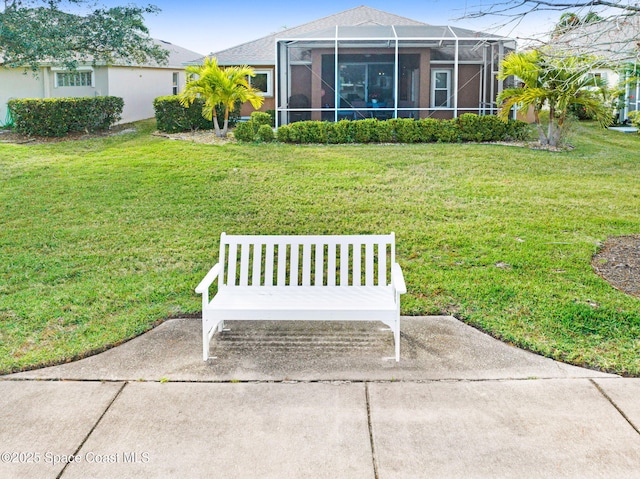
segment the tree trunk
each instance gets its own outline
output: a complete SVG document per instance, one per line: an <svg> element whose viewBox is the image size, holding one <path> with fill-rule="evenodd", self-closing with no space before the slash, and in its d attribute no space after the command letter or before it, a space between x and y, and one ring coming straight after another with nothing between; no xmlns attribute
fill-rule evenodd
<svg viewBox="0 0 640 479"><path fill-rule="evenodd" d="M541 124L539 116L539 112L536 108L536 110L534 110L534 122L536 126L538 133L539 139L539 143L543 146L547 144L547 138Z"/></svg>
<svg viewBox="0 0 640 479"><path fill-rule="evenodd" d="M557 139L555 123L555 107L550 105L548 132L547 137L549 146L556 147L557 145Z"/></svg>
<svg viewBox="0 0 640 479"><path fill-rule="evenodd" d="M226 138L227 136L228 130L229 112L229 108L225 106L224 121L223 128L221 137Z"/></svg>
<svg viewBox="0 0 640 479"><path fill-rule="evenodd" d="M218 121L217 116L215 113L215 107L214 109L213 120L215 135L217 137L221 137L221 133Z"/></svg>

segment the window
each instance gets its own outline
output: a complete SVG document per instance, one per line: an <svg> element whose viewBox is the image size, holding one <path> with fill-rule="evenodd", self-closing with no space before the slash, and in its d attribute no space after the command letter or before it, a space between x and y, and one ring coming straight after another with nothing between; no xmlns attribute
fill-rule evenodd
<svg viewBox="0 0 640 479"><path fill-rule="evenodd" d="M451 70L432 70L431 85L431 103L433 108L450 108L451 88Z"/></svg>
<svg viewBox="0 0 640 479"><path fill-rule="evenodd" d="M349 107L353 105L353 101L367 103L371 106L381 105L385 107L392 107L394 92L394 68L392 63L372 62L363 61L356 63L339 63L339 90L341 107ZM367 60L365 55L362 60Z"/></svg>
<svg viewBox="0 0 640 479"><path fill-rule="evenodd" d="M179 73L177 72L173 72L172 91L173 95L177 95L178 94L179 82Z"/></svg>
<svg viewBox="0 0 640 479"><path fill-rule="evenodd" d="M93 87L93 71L77 71L73 72L56 72L55 81L55 87Z"/></svg>
<svg viewBox="0 0 640 479"><path fill-rule="evenodd" d="M261 95L267 97L273 97L272 78L272 70L254 70L255 76L253 77L249 77L249 85L261 92Z"/></svg>

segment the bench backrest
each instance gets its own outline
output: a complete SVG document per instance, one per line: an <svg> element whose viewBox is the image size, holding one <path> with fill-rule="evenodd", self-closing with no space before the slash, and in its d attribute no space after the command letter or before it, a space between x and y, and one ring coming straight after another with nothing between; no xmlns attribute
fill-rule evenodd
<svg viewBox="0 0 640 479"><path fill-rule="evenodd" d="M228 235L221 233L219 262L222 266L219 287L243 286L388 286L391 276L391 267L395 262L395 237L393 233L386 235L306 235L302 236Z"/></svg>

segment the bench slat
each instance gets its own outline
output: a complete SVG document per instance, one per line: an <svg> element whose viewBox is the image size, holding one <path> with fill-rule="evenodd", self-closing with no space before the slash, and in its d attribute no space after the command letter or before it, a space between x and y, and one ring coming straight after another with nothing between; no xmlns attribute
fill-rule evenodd
<svg viewBox="0 0 640 479"><path fill-rule="evenodd" d="M240 286L248 286L249 266L250 246L246 244L241 246L240 274L239 283Z"/></svg>
<svg viewBox="0 0 640 479"><path fill-rule="evenodd" d="M378 243L378 285L383 286L387 286L387 246L383 243Z"/></svg>
<svg viewBox="0 0 640 479"><path fill-rule="evenodd" d="M352 285L357 286L361 286L361 257L362 245L358 243L353 243L352 258L353 265L352 276Z"/></svg>
<svg viewBox="0 0 640 479"><path fill-rule="evenodd" d="M266 248L265 255L265 283L264 281L265 286L273 286L274 261L274 244L266 244L265 247Z"/></svg>
<svg viewBox="0 0 640 479"><path fill-rule="evenodd" d="M290 261L289 276L289 285L298 286L299 284L299 244L292 244L291 247Z"/></svg>
<svg viewBox="0 0 640 479"><path fill-rule="evenodd" d="M352 244L356 242L363 243L378 243L382 242L389 243L393 243L393 234L385 235L281 235L225 235L224 241L228 243L249 244L254 244L258 241L264 244L272 244L277 245L283 242L286 244L302 244L306 242L313 244L319 243L336 245L344 243Z"/></svg>
<svg viewBox="0 0 640 479"><path fill-rule="evenodd" d="M311 244L306 242L303 246L302 276L302 286L311 286Z"/></svg>
<svg viewBox="0 0 640 479"><path fill-rule="evenodd" d="M340 286L348 285L349 261L349 247L348 243L341 243L340 246Z"/></svg>
<svg viewBox="0 0 640 479"><path fill-rule="evenodd" d="M286 276L287 245L282 242L278 244L278 252L277 275L277 286L285 286Z"/></svg>
<svg viewBox="0 0 640 479"><path fill-rule="evenodd" d="M316 245L315 270L315 280L314 282L315 286L320 286L324 285L324 244L318 243Z"/></svg>
<svg viewBox="0 0 640 479"><path fill-rule="evenodd" d="M336 243L332 244L328 244L328 253L327 264L328 262L327 271L327 286L336 286Z"/></svg>
<svg viewBox="0 0 640 479"><path fill-rule="evenodd" d="M365 286L374 286L374 248L373 244L367 243L365 249L366 262L365 273Z"/></svg>
<svg viewBox="0 0 640 479"><path fill-rule="evenodd" d="M237 243L230 243L229 246L228 271L227 281L227 285L236 286L236 273L237 251Z"/></svg>
<svg viewBox="0 0 640 479"><path fill-rule="evenodd" d="M261 286L262 258L262 243L255 243L253 250L253 259L252 280L251 284L254 286Z"/></svg>

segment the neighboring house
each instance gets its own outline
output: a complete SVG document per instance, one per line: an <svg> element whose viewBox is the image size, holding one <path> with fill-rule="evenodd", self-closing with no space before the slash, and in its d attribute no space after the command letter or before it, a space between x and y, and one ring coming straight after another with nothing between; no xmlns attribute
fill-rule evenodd
<svg viewBox="0 0 640 479"><path fill-rule="evenodd" d="M212 54L221 66L248 65L254 68L256 75L251 81L253 86L262 90L265 98L262 110L276 110L277 125L305 119L327 120L402 117L423 118L452 118L466 112L489 114L496 112L496 96L506 86L496 78L500 62L509 51L515 50L515 40L448 26L434 26L367 7L361 6L267 36L263 38ZM253 108L245 104L240 115L248 116Z"/></svg>
<svg viewBox="0 0 640 479"><path fill-rule="evenodd" d="M28 69L16 69L0 68L0 127L8 120L7 102L13 98L41 98L103 96L116 96L124 98L124 106L121 123L125 123L154 117L153 100L159 96L177 94L185 85L185 64L203 55L160 40L153 40L169 52L168 62L164 65L151 64L141 65L120 64L112 65L99 64L93 65L80 65L76 71L70 71L56 66L52 63L43 63L38 70L34 72Z"/></svg>
<svg viewBox="0 0 640 479"><path fill-rule="evenodd" d="M595 57L592 75L606 81L610 88L619 89L623 93L621 103L618 108L619 118L621 122L627 119L630 112L640 110L640 83L637 79L640 75L640 16L634 15L589 23L570 28L561 34L554 37L552 43L555 48L567 54L576 55L585 55Z"/></svg>

